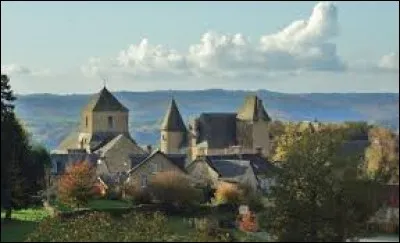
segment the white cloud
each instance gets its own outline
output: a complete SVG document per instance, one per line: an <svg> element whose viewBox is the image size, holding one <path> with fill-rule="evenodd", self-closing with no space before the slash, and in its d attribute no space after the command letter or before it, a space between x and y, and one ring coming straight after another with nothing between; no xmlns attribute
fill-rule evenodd
<svg viewBox="0 0 400 243"><path fill-rule="evenodd" d="M132 44L125 50L120 51L117 57L106 60L92 59L81 69L85 74L92 75L102 72L127 73L137 76L151 76L155 74L163 74L217 77L235 77L269 75L270 72L295 72L308 70L329 71L341 71L345 69L345 65L337 55L335 43L328 42L338 34L338 18L336 6L329 2L321 2L315 6L308 20L296 20L285 28L277 33L269 35L261 36L258 43L251 43L242 33L232 34L222 34L210 31L202 35L199 43L191 45L186 53L179 53L173 49L169 49L160 45L152 45L147 39L143 39L139 44Z"/></svg>
<svg viewBox="0 0 400 243"><path fill-rule="evenodd" d="M40 70L32 69L22 65L14 64L10 64L6 65L2 65L1 68L1 72L2 74L6 74L12 76L16 75L20 75L43 76L47 76L51 73L50 72L48 69Z"/></svg>
<svg viewBox="0 0 400 243"><path fill-rule="evenodd" d="M385 55L381 58L378 64L378 67L385 70L394 71L399 71L399 53L397 52L392 52L392 53Z"/></svg>

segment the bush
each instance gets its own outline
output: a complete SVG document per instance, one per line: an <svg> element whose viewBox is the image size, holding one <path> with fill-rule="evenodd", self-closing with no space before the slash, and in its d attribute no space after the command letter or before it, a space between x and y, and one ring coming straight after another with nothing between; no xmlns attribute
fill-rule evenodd
<svg viewBox="0 0 400 243"><path fill-rule="evenodd" d="M64 203L70 206L78 206L86 205L88 201L93 195L93 188L95 181L95 171L93 166L86 161L71 164L66 168L66 172L62 175L58 184L58 192L59 200Z"/></svg>
<svg viewBox="0 0 400 243"><path fill-rule="evenodd" d="M124 185L125 199L131 200L135 203L140 204L146 204L151 203L151 196L149 190L146 188L141 188L139 184L137 183L128 183Z"/></svg>
<svg viewBox="0 0 400 243"><path fill-rule="evenodd" d="M151 192L155 200L168 204L178 206L192 205L201 201L201 191L191 186L190 180L177 172L171 171L165 172L160 172L153 177L151 183Z"/></svg>
<svg viewBox="0 0 400 243"><path fill-rule="evenodd" d="M215 200L216 204L232 204L236 205L240 203L242 195L242 193L238 186L234 184L225 182L221 182L218 186L216 191L215 194Z"/></svg>

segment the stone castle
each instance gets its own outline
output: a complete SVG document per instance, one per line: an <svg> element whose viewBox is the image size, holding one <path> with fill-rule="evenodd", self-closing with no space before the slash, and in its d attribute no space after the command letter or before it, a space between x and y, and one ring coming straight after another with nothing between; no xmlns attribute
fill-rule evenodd
<svg viewBox="0 0 400 243"><path fill-rule="evenodd" d="M160 144L162 152L168 154L187 153L189 158L193 161L197 156L208 155L214 155L238 153L261 153L265 156L269 156L270 140L268 125L271 120L264 108L261 100L254 95L246 97L244 104L236 113L203 113L197 118L189 122L188 128L185 126L175 101L176 100L172 99L161 126L161 139Z"/></svg>

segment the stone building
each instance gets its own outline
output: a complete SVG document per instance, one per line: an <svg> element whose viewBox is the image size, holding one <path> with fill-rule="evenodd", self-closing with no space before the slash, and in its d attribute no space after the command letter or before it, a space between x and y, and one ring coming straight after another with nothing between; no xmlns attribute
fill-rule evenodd
<svg viewBox="0 0 400 243"><path fill-rule="evenodd" d="M214 155L238 153L261 153L265 156L268 156L270 151L270 137L268 125L271 120L269 116L265 110L261 100L255 95L246 96L243 106L239 109L237 113L203 113L197 118L189 122L188 130L185 126L174 99L173 98L164 118L161 128L161 151L168 154L179 153L187 153L192 161L200 155Z"/></svg>
<svg viewBox="0 0 400 243"><path fill-rule="evenodd" d="M129 122L128 120L129 110L124 106L104 87L99 93L92 96L88 103L81 112L80 123L77 130L69 134L51 154L53 174L61 174L68 163L76 161L77 153L83 159L89 156L92 163L102 164L101 169L106 168L107 173L115 173L129 170L131 165L130 158L130 154L146 154L146 151L139 147L129 133Z"/></svg>

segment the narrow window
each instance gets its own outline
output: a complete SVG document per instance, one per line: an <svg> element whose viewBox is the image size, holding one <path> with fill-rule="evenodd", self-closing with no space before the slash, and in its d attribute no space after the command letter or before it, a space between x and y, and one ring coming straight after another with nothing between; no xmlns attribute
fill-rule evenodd
<svg viewBox="0 0 400 243"><path fill-rule="evenodd" d="M108 119L108 128L113 128L114 124L113 125L113 120L112 116L109 116Z"/></svg>
<svg viewBox="0 0 400 243"><path fill-rule="evenodd" d="M88 126L88 117L86 115L85 120L86 129Z"/></svg>
<svg viewBox="0 0 400 243"><path fill-rule="evenodd" d="M144 174L142 174L141 177L141 187L143 188L147 187L148 181L147 180L147 176Z"/></svg>
<svg viewBox="0 0 400 243"><path fill-rule="evenodd" d="M165 140L165 135L163 133L162 138L162 140L165 141L166 139Z"/></svg>

